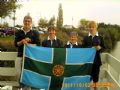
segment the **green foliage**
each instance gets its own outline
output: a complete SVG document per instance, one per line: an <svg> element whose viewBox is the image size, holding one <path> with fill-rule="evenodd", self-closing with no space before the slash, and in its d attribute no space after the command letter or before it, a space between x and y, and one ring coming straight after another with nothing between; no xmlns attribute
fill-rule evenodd
<svg viewBox="0 0 120 90"><path fill-rule="evenodd" d="M60 2L59 6L58 11L57 24L58 25L56 25L58 29L61 29L63 25L63 15L62 4Z"/></svg>
<svg viewBox="0 0 120 90"><path fill-rule="evenodd" d="M99 28L98 30L101 36L102 34L103 37L105 46L108 52L109 51L113 48L111 47L113 47L111 37L107 30L106 30L103 28Z"/></svg>
<svg viewBox="0 0 120 90"><path fill-rule="evenodd" d="M16 4L17 1L15 0L0 0L0 17L3 18L10 15L12 13L10 12L16 11L14 10L20 7L21 6Z"/></svg>
<svg viewBox="0 0 120 90"><path fill-rule="evenodd" d="M80 21L80 25L85 26L87 26L89 21L90 20L82 19Z"/></svg>
<svg viewBox="0 0 120 90"><path fill-rule="evenodd" d="M115 46L118 40L120 40L120 32L119 31L120 27L117 25L113 25L107 24L109 25L102 23L101 22L98 26L98 30L103 37L104 37L104 41L107 49L107 51L112 51L110 50L114 49Z"/></svg>
<svg viewBox="0 0 120 90"><path fill-rule="evenodd" d="M78 27L83 30L85 30L87 28L89 21L90 20L82 19L79 21L79 23Z"/></svg>
<svg viewBox="0 0 120 90"><path fill-rule="evenodd" d="M8 50L6 51L16 51L17 50L14 45L14 36L8 36L4 37L0 37L0 48L4 48Z"/></svg>
<svg viewBox="0 0 120 90"><path fill-rule="evenodd" d="M17 25L14 27L22 28L22 25Z"/></svg>
<svg viewBox="0 0 120 90"><path fill-rule="evenodd" d="M6 27L4 28L9 27L9 24L6 22L2 23L4 24L0 24L0 28Z"/></svg>
<svg viewBox="0 0 120 90"><path fill-rule="evenodd" d="M55 24L55 17L53 16L48 22L48 26L52 26L50 25L54 26Z"/></svg>
<svg viewBox="0 0 120 90"><path fill-rule="evenodd" d="M40 18L39 23L38 21L38 26L42 28L45 28L52 25L54 26L55 24L55 17L53 17L55 16L51 17L49 21L45 18Z"/></svg>
<svg viewBox="0 0 120 90"><path fill-rule="evenodd" d="M43 18L40 18L39 23L38 21L38 26L42 28L44 28L48 26L48 22L47 19Z"/></svg>

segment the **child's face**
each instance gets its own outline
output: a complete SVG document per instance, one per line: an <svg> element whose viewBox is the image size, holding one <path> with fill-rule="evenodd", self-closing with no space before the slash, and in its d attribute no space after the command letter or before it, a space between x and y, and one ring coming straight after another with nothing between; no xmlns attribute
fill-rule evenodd
<svg viewBox="0 0 120 90"><path fill-rule="evenodd" d="M27 18L22 22L24 23L24 27L27 28L31 28L32 23L31 19Z"/></svg>
<svg viewBox="0 0 120 90"><path fill-rule="evenodd" d="M70 38L70 42L72 43L76 43L78 39L77 36L78 35L71 35Z"/></svg>
<svg viewBox="0 0 120 90"><path fill-rule="evenodd" d="M96 24L93 23L89 25L89 32L91 33L95 33L97 29L97 28Z"/></svg>
<svg viewBox="0 0 120 90"><path fill-rule="evenodd" d="M48 31L49 36L55 36L56 35L56 31L52 29Z"/></svg>

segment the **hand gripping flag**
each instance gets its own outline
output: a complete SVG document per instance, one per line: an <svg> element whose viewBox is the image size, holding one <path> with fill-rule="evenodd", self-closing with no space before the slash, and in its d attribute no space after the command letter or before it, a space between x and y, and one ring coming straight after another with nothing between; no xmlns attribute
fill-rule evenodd
<svg viewBox="0 0 120 90"><path fill-rule="evenodd" d="M96 51L95 48L47 48L38 46L34 46L26 45L24 49L23 65L22 70L21 78L20 82L28 86L38 88L43 88L46 90L89 90L90 75L91 73L92 66Z"/></svg>

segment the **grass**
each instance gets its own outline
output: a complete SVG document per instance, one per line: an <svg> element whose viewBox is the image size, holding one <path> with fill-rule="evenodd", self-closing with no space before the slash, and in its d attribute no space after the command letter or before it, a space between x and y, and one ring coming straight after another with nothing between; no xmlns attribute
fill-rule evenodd
<svg viewBox="0 0 120 90"><path fill-rule="evenodd" d="M8 50L6 51L16 51L16 47L14 45L14 36L8 36L4 37L0 37L0 48L4 48Z"/></svg>

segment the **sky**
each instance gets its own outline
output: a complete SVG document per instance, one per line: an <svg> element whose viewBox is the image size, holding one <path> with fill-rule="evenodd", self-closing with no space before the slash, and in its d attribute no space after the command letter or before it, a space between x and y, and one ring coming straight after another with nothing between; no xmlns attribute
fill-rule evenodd
<svg viewBox="0 0 120 90"><path fill-rule="evenodd" d="M65 24L69 25L73 25L77 27L80 20L81 19L93 20L97 22L103 22L107 24L109 23L112 24L116 24L120 25L120 0L18 0L16 1L20 4L22 4L22 6L21 8L16 10L16 24L20 24L21 25L23 24L23 20L24 16L28 14L29 12L31 16L32 16L34 25L37 26L38 20L41 18L46 18L48 20L53 16L55 16L57 19L59 3L63 4L62 5L63 13L64 23L62 24L66 25ZM6 21L10 24L9 25L13 26L13 21L7 17L5 21Z"/></svg>

